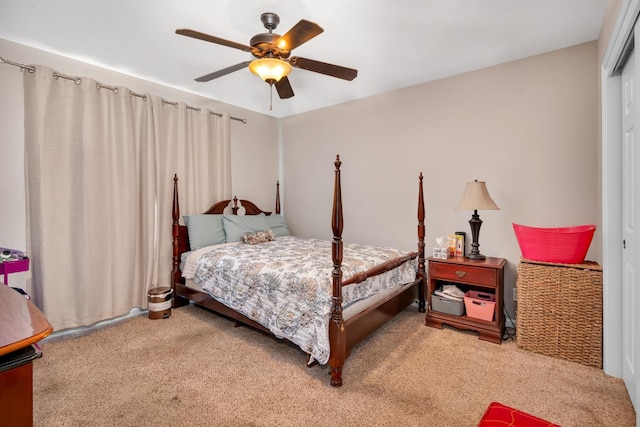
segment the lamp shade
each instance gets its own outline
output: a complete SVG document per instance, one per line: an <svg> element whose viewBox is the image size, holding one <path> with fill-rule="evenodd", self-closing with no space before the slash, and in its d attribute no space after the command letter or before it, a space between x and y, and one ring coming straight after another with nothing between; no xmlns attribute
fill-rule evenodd
<svg viewBox="0 0 640 427"><path fill-rule="evenodd" d="M455 209L460 210L498 210L500 209L492 199L489 194L484 181L475 181L466 183L466 188L462 198Z"/></svg>
<svg viewBox="0 0 640 427"><path fill-rule="evenodd" d="M255 74L262 78L266 82L272 84L280 80L291 72L292 68L288 62L273 58L263 58L252 61L249 65L249 69Z"/></svg>

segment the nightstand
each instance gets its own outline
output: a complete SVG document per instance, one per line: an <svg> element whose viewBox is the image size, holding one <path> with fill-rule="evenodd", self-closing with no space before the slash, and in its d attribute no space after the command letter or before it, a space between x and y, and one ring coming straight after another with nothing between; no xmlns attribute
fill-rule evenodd
<svg viewBox="0 0 640 427"><path fill-rule="evenodd" d="M505 259L488 257L484 260L472 260L461 257L446 259L438 259L429 257L428 262L427 297L428 309L426 316L426 325L442 329L444 323L456 328L475 331L479 333L479 339L501 344L505 322L503 311L504 268L506 263ZM470 317L465 314L460 316L432 310L432 293L443 284L454 284L463 291L476 291L495 295L495 308L493 317L491 321Z"/></svg>

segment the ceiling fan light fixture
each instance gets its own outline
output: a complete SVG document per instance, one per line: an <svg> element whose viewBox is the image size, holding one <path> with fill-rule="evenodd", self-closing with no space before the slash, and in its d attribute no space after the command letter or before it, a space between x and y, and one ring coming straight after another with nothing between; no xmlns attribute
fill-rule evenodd
<svg viewBox="0 0 640 427"><path fill-rule="evenodd" d="M266 83L272 84L279 81L290 73L292 69L291 65L287 62L276 58L260 58L252 61L249 65L249 69L255 74L262 78Z"/></svg>

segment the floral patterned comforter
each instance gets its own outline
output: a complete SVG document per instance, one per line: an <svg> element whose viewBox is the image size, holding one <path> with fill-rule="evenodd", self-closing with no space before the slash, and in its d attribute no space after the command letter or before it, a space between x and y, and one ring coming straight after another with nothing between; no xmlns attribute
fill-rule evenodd
<svg viewBox="0 0 640 427"><path fill-rule="evenodd" d="M188 258L185 266L186 278L194 280L213 297L228 306L265 326L277 336L292 341L321 364L327 364L329 356L328 322L330 317L332 289L332 272L331 241L285 236L273 241L252 245L242 243L221 245L199 250ZM350 303L367 297L387 288L414 281L416 276L417 263L414 259L393 270L359 283L343 287L343 308ZM342 265L343 280L391 259L405 255L409 252L394 249L354 244L344 244Z"/></svg>

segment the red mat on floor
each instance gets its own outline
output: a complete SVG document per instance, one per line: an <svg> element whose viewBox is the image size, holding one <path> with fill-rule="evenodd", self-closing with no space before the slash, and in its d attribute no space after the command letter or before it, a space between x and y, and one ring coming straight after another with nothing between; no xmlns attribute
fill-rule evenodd
<svg viewBox="0 0 640 427"><path fill-rule="evenodd" d="M491 427L498 426L521 427L561 427L556 424L544 420L518 410L501 404L497 402L491 402L477 427Z"/></svg>

